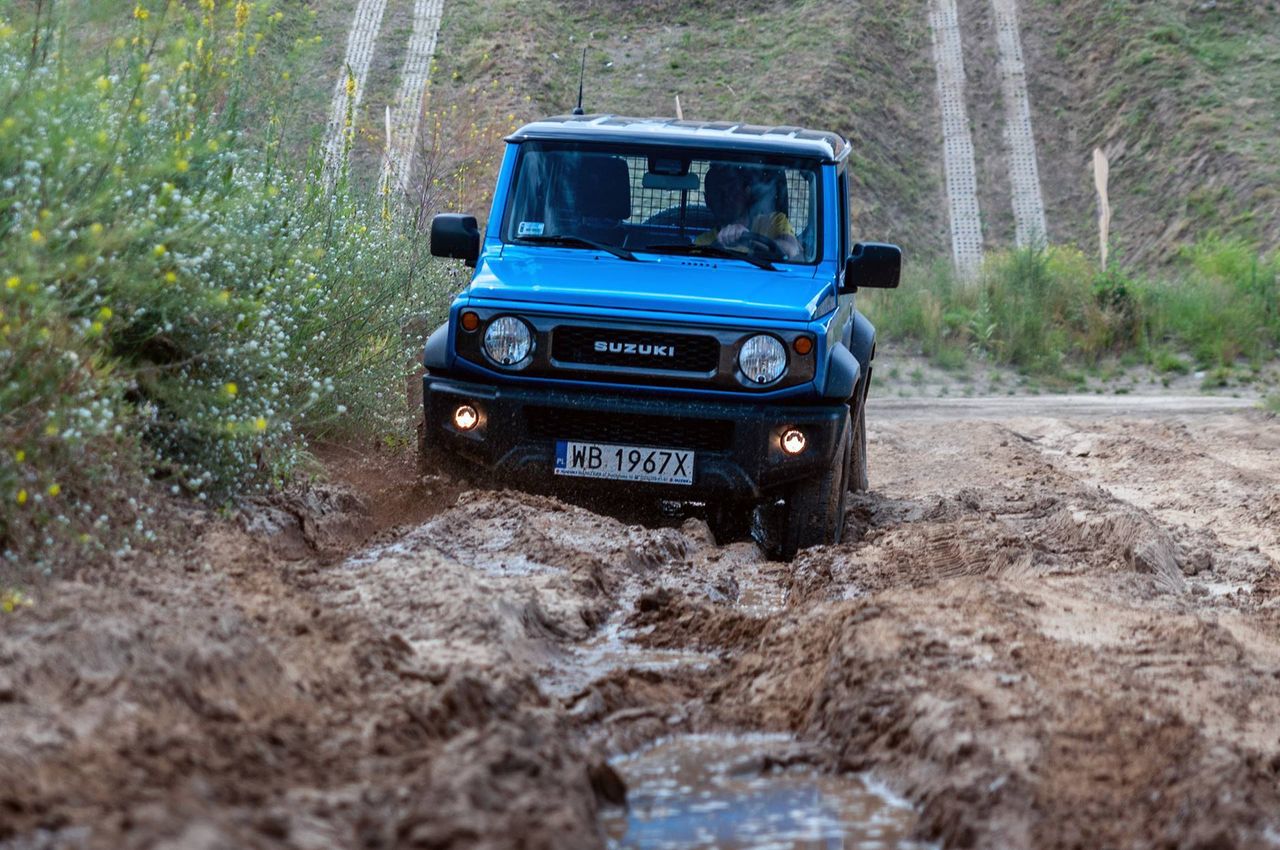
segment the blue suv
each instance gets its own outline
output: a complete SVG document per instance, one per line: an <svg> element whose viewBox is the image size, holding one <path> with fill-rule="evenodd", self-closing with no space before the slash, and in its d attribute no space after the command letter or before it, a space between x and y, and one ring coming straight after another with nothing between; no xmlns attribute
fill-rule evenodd
<svg viewBox="0 0 1280 850"><path fill-rule="evenodd" d="M528 124L507 139L491 213L482 234L473 215L441 214L431 222L431 252L475 267L471 284L452 302L448 320L426 340L422 451L461 458L532 488L599 492L705 504L714 531L722 541L758 529L772 554L790 560L800 548L840 541L846 492L867 488L865 406L875 350L875 329L854 304L859 287L897 287L902 253L893 245L851 241L847 142L837 134L796 128L572 114Z"/></svg>

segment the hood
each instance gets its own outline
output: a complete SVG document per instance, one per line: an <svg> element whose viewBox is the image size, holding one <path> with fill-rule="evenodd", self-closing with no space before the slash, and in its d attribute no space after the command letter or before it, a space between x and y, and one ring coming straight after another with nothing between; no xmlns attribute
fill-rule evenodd
<svg viewBox="0 0 1280 850"><path fill-rule="evenodd" d="M484 259L467 293L480 299L731 317L748 319L804 322L815 318L818 306L832 283L814 275L814 267L777 265L777 271L765 271L742 261L641 254L642 262L633 262L589 250L504 245L502 256Z"/></svg>

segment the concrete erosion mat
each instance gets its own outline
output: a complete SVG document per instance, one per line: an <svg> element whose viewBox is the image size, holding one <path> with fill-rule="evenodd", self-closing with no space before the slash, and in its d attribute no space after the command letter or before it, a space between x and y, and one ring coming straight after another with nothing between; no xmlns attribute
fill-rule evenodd
<svg viewBox="0 0 1280 850"><path fill-rule="evenodd" d="M252 507L235 520L184 517L185 552L89 569L39 589L35 605L0 619L0 848L603 847L600 812L625 801L627 787L608 759L676 733L788 732L816 771L870 771L918 807L917 837L955 848L1258 848L1280 843L1280 426L1262 412L1105 411L1085 416L1028 408L923 417L870 413L871 491L851 502L844 545L805 551L790 565L766 562L749 540L717 547L701 519L619 512L622 520L551 499L386 469Z"/></svg>

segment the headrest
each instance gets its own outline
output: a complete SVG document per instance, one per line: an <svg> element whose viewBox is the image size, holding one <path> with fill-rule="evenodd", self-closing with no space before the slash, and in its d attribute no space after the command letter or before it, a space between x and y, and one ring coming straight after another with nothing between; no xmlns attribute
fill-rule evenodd
<svg viewBox="0 0 1280 850"><path fill-rule="evenodd" d="M616 221L631 218L631 187L630 172L625 160L617 156L597 154L583 154L572 177L577 210L583 218L596 218Z"/></svg>

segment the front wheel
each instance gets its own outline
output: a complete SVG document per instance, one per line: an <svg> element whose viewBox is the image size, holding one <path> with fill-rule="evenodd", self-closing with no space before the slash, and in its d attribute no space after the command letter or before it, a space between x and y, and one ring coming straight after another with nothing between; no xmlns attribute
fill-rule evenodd
<svg viewBox="0 0 1280 850"><path fill-rule="evenodd" d="M866 492L869 488L867 453L867 442L865 416L865 396L853 414L853 433L850 452L850 462L848 478L848 489L854 492Z"/></svg>
<svg viewBox="0 0 1280 850"><path fill-rule="evenodd" d="M709 507L708 516L708 524L715 538L717 545L725 545L749 538L752 532L756 507L755 502L726 500Z"/></svg>
<svg viewBox="0 0 1280 850"><path fill-rule="evenodd" d="M840 542L844 519L852 439L850 423L846 420L830 464L823 474L812 479L795 484L785 498L784 519L779 528L778 555L784 561L791 561L799 550L819 545L832 545Z"/></svg>

